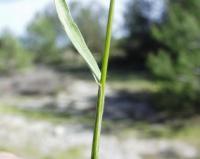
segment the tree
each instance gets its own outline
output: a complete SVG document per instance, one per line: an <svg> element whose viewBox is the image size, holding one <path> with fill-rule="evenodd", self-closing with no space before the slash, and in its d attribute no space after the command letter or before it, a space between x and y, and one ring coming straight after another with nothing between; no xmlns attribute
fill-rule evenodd
<svg viewBox="0 0 200 159"><path fill-rule="evenodd" d="M128 34L123 45L123 47L125 50L127 57L127 58L130 62L134 64L135 67L140 68L146 68L146 62L148 55L152 52L156 51L159 47L163 47L163 44L158 41L152 36L151 32L151 28L154 24L158 24L162 22L164 14L165 14L165 4L163 0L155 1L136 0L132 1L129 1L127 5L127 9L124 16L125 18L125 30L126 28Z"/></svg>
<svg viewBox="0 0 200 159"><path fill-rule="evenodd" d="M80 26L80 29L86 39L86 42L90 49L97 53L102 53L103 51L103 47L104 43L103 43L105 36L105 19L104 12L105 14L104 8L98 6L92 5L94 6L87 6L79 8L74 16L75 20L76 21L78 26Z"/></svg>
<svg viewBox="0 0 200 159"><path fill-rule="evenodd" d="M163 84L168 95L175 95L169 98L174 101L164 102L169 108L169 102L172 107L175 105L179 108L190 108L190 110L195 111L200 102L199 98L200 92L200 49L199 45L200 41L200 24L199 20L200 16L200 4L198 0L173 0L169 1L168 14L166 20L164 24L159 26L154 26L152 30L152 34L157 40L166 45L168 49L160 48L157 53L149 56L148 64L153 74L165 80Z"/></svg>
<svg viewBox="0 0 200 159"><path fill-rule="evenodd" d="M28 26L27 30L27 34L24 41L28 49L35 53L36 57L36 59L35 59L37 63L50 64L50 65L55 64L62 62L62 58L60 52L60 48L57 46L59 38L63 40L61 41L66 41L65 37L63 37L64 33L59 21L56 14L55 9L48 10L50 9L46 8L45 11L37 14Z"/></svg>
<svg viewBox="0 0 200 159"><path fill-rule="evenodd" d="M36 54L36 62L39 63L51 65L59 65L63 63L63 53L66 49L66 48L70 49L70 43L59 21L54 7L48 5L45 10L37 14L28 26L27 30L27 34L25 40L24 40L27 48ZM86 42L92 51L97 52L102 52L102 47L103 49L102 42L104 37L103 28L103 23L98 21L103 17L100 13L101 8L98 8L90 6L80 6L75 2L70 5L72 9L72 14L76 22L80 27L81 33L82 31L85 38L86 36ZM54 8L50 10L49 8ZM94 8L96 11L94 12Z"/></svg>
<svg viewBox="0 0 200 159"><path fill-rule="evenodd" d="M1 35L0 40L0 72L3 73L10 73L17 70L25 68L31 65L33 58L32 54L23 48L21 44L18 39L13 36L9 31L6 31Z"/></svg>

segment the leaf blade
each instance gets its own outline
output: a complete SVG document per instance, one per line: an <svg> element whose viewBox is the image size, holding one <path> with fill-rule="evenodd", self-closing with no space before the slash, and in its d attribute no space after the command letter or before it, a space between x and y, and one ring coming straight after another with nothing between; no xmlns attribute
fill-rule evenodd
<svg viewBox="0 0 200 159"><path fill-rule="evenodd" d="M98 81L100 81L101 76L101 72L96 61L91 52L87 46L85 41L78 27L74 21L72 17L68 6L65 0L55 0L56 9L57 9L58 16L69 38L74 46L80 54L84 59L88 65L92 72L95 76Z"/></svg>

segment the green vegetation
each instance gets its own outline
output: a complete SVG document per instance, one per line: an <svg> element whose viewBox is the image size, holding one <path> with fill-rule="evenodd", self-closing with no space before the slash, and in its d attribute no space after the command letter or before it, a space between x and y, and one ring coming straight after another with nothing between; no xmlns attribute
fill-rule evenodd
<svg viewBox="0 0 200 159"><path fill-rule="evenodd" d="M101 77L101 73L97 63L93 56L84 39L78 27L74 21L69 10L69 8L65 1L61 0L56 0L55 2L59 18L61 22L64 27L67 34L72 43L83 58L86 62L91 70L92 73L97 81L99 81Z"/></svg>
<svg viewBox="0 0 200 159"><path fill-rule="evenodd" d="M14 148L8 147L8 149L5 145L5 147L0 147L0 151L8 151L16 154L22 157L26 157L32 159L36 158L39 159L56 159L54 158L63 159L67 159L65 158L74 159L80 158L82 157L82 153L84 149L84 147L72 147L65 151L60 150L60 151L58 150L54 152L49 153L51 154L46 154L42 152L35 147L33 147L29 145L28 145L25 147L18 148L12 147ZM24 153L19 153L19 152L23 152Z"/></svg>
<svg viewBox="0 0 200 159"><path fill-rule="evenodd" d="M87 46L95 53L99 53L100 55L103 51L103 47L105 34L105 23L104 25L105 13L106 13L105 9L100 7L99 5L95 5L94 3L87 6L80 7L80 4L78 4L75 2L70 5L72 9L72 14L74 18L74 19L83 35L83 37L86 37L85 41L86 41ZM92 24L93 25L88 25L88 24ZM75 12L77 13L73 13L73 11ZM94 38L97 37L99 38Z"/></svg>
<svg viewBox="0 0 200 159"><path fill-rule="evenodd" d="M47 9L44 12L38 13L35 17L30 23L27 28L27 34L25 38L26 44L25 42L26 46L29 50L35 54L35 62L38 63L42 63L48 65L56 65L60 63L62 63L61 48L57 48L57 39L59 38L63 38L63 32L62 28L59 24L55 10L51 10Z"/></svg>
<svg viewBox="0 0 200 159"><path fill-rule="evenodd" d="M169 13L166 22L161 26L154 26L152 29L152 33L155 38L167 47L159 49L157 54L151 55L149 57L148 64L153 73L157 78L162 80L163 89L156 99L156 103L159 104L160 109L167 109L175 113L179 110L179 114L181 113L180 110L185 114L194 113L200 111L198 106L200 103L199 99L200 91L200 76L199 72L200 64L200 50L198 46L200 31L199 14L196 14L196 10L200 10L200 5L196 0L192 0L189 2L186 0L181 1L170 1L169 6Z"/></svg>
<svg viewBox="0 0 200 159"><path fill-rule="evenodd" d="M38 110L31 110L19 108L14 107L16 106L9 105L2 103L0 106L0 114L1 114L18 115L30 118L30 119L34 119L35 121L35 119L40 120L49 121L53 123L62 123L63 121L67 122L65 121L71 121L69 120L65 120L70 118L69 117L67 114L57 113L58 114L54 113L46 112Z"/></svg>
<svg viewBox="0 0 200 159"><path fill-rule="evenodd" d="M199 72L200 64L200 57L199 40L200 30L199 15L200 5L198 0L193 0L189 1L185 0L178 0L172 1L172 0L165 4L165 7L162 11L160 17L157 17L158 20L152 19L144 13L141 7L145 10L145 8L150 11L152 6L145 5L146 1L135 0L137 1L130 1L127 9L125 13L125 24L128 34L121 45L122 45L127 55L126 64L133 65L136 70L141 70L150 71L155 79L159 84L161 86L160 91L156 93L153 99L154 100L154 104L159 110L175 117L186 116L190 116L195 113L199 113L199 107L200 99L199 101L200 89L200 76Z"/></svg>
<svg viewBox="0 0 200 159"><path fill-rule="evenodd" d="M99 88L97 106L96 119L95 124L93 141L92 150L91 159L98 159L99 157L100 139L101 134L102 120L104 111L105 99L105 89L107 77L107 73L108 65L110 51L112 32L112 23L114 14L114 10L115 0L111 0L110 2L110 6L108 20L106 37L104 54L103 56L101 74L101 78L99 82Z"/></svg>
<svg viewBox="0 0 200 159"><path fill-rule="evenodd" d="M69 38L70 39L77 50L84 59L88 65L91 70L94 77L96 81L99 86L96 117L95 124L93 140L92 148L91 159L98 159L99 157L100 138L101 134L101 130L103 114L104 110L105 92L105 88L107 76L107 72L108 64L110 49L112 33L112 23L114 11L114 0L110 0L110 7L108 19L107 30L105 45L105 48L102 63L102 69L100 73L100 71L96 61L91 53L84 40L78 27L74 22L72 18L68 7L65 1L63 0L55 0L55 2L59 18L64 27L67 34Z"/></svg>
<svg viewBox="0 0 200 159"><path fill-rule="evenodd" d="M199 39L200 31L199 13L200 7L198 0L175 0L165 4L165 10L158 21L152 20L143 14L141 6L145 6L145 1L135 0L127 3L127 9L124 14L125 24L125 30L128 36L113 40L117 43L113 47L110 61L111 65L111 75L113 76L112 72L119 69L124 71L122 77L117 76L118 80L123 81L126 75L128 81L124 83L126 85L125 89L133 88L149 85L149 91L154 90L155 96L153 96L154 105L161 111L168 111L167 114L171 114L175 117L180 113L176 114L177 110L182 110L182 115L191 115L199 112L200 79L200 75L199 71L200 65L199 59L200 59ZM26 69L32 66L48 66L69 72L77 72L78 75L83 71L84 76L87 69L83 60L78 56L65 35L64 30L60 24L56 14L55 8L50 10L48 5L44 11L39 12L32 20L27 27L27 31L24 37L17 37L6 31L0 35L0 73L5 74L12 73ZM70 4L73 18L86 39L84 43L91 49L93 53L99 53L103 52L103 40L105 36L105 25L104 20L106 16L105 9L93 4L83 5L74 2ZM153 75L150 82L142 81L134 82L128 79L129 75L132 79L133 74L140 74L141 69L145 76ZM96 76L97 79L100 80L100 71L97 64L101 58L101 54L93 54L90 58L94 55L98 58L95 62L93 58L92 66L88 63ZM122 88L112 77L114 82L109 83L115 87ZM152 79L158 82L155 87L151 85ZM85 57L86 61L89 58Z"/></svg>
<svg viewBox="0 0 200 159"><path fill-rule="evenodd" d="M113 78L109 78L108 81L109 85L116 90L120 91L121 90L126 90L126 91L131 93L138 92L147 92L152 93L150 94L157 93L160 89L161 85L157 82L156 82L148 76L146 74L142 74L136 73L134 74L126 72L118 71L117 72L113 71L111 72L109 72L110 77L112 77Z"/></svg>
<svg viewBox="0 0 200 159"><path fill-rule="evenodd" d="M32 52L35 56L35 60L36 64L39 64L56 67L65 67L66 64L71 61L64 56L70 57L70 52L76 53L73 48L72 48L68 38L64 35L64 30L60 24L56 14L56 10L54 9L49 10L49 6L47 6L44 11L39 12L32 20L29 24L27 28L27 33L24 39L25 43L25 47ZM70 3L70 7L73 8L72 11L73 18L74 18L80 29L83 33L84 37L87 37L86 42L89 47L96 53L102 52L104 35L103 28L104 24L97 19L102 19L102 14L96 10L95 10L90 6L81 7L75 2L72 3ZM88 25L89 24L95 24L93 25ZM98 37L100 38L93 38Z"/></svg>
<svg viewBox="0 0 200 159"><path fill-rule="evenodd" d="M78 78L82 82L93 82L88 73L88 65L91 72L94 77L99 88L98 101L93 143L92 159L98 159L99 145L101 130L101 125L103 129L103 133L112 133L123 138L129 135L136 135L143 138L161 138L184 141L196 145L200 148L200 141L198 140L200 132L199 122L200 104L200 49L199 45L200 37L200 5L199 0L169 0L165 5L157 20L149 18L143 11L150 11L152 6L146 0L139 0L129 1L126 5L126 9L124 14L125 27L121 31L126 33L123 37L117 37L114 33L113 38L114 43L111 44L111 30L113 14L114 0L111 0L110 12L108 21L107 34L105 34L106 30L106 23L105 18L107 13L105 8L100 8L98 4L80 4L76 2L70 3L68 8L64 0L55 0L59 16L57 18L57 11L52 6L48 6L37 14L28 25L26 34L21 37L14 36L10 31L0 33L0 86L2 98L4 101L4 89L13 99L19 97L23 102L27 98L35 98L44 94L33 95L22 94L17 88L19 82L23 84L19 87L26 87L26 81L23 82L19 76L20 71L33 67L41 68L45 71L52 71L52 81L59 82L60 79L69 82L64 86L62 82L61 86L53 95L49 94L43 95L58 101L57 96L68 95L68 85L72 80L76 84ZM94 124L94 109L92 108L86 111L80 112L73 116L69 112L65 111L59 113L51 109L29 109L31 108L24 109L0 103L0 114L21 116L34 121L46 121L53 124L81 123L87 128L92 129ZM6 150L17 154L18 151L27 153L27 157L37 154L34 158L44 159L59 158L81 158L84 147L72 148L65 151L53 152L47 155L39 154L37 148L27 146L19 150L1 146L0 150ZM110 112L106 113L106 120L102 123L102 117L104 108L105 88L110 47L111 47L110 65L108 81L110 95L107 101L112 103L110 108L114 114L122 113L123 117L117 120L113 120ZM152 111L153 124L149 118L136 119L137 113L140 113L141 108L148 112ZM34 79L30 83L40 83L40 78ZM127 115L122 112L118 112L124 109L126 111L131 110ZM69 100L73 106L73 99L64 98L63 100ZM118 108L114 109L111 108L116 103ZM96 99L95 97L91 97L88 102ZM101 60L103 61L100 70L99 65ZM60 26L59 17L64 27ZM33 76L37 77L37 72L34 72ZM104 51L104 39L106 38L105 47ZM77 57L77 52L81 55ZM122 104L127 106L125 109ZM133 104L133 113L131 113ZM65 35L66 30L68 37Z"/></svg>
<svg viewBox="0 0 200 159"><path fill-rule="evenodd" d="M33 55L22 47L22 44L10 33L6 31L6 32L3 33L0 38L0 73L12 73L18 70L21 70L31 65L33 61Z"/></svg>
<svg viewBox="0 0 200 159"><path fill-rule="evenodd" d="M149 54L152 52L154 52L163 45L160 42L156 40L154 36L151 35L151 31L150 30L152 26L152 24L156 24L161 22L159 21L150 20L148 16L152 15L151 14L151 7L152 9L155 2L149 2L142 0L135 0L133 1L128 1L126 6L127 8L125 11L124 15L125 25L125 31L128 33L119 44L123 49L124 52L126 56L126 63L124 64L132 66L136 70L147 70L146 62ZM146 15L142 12L148 12L148 14L149 15Z"/></svg>

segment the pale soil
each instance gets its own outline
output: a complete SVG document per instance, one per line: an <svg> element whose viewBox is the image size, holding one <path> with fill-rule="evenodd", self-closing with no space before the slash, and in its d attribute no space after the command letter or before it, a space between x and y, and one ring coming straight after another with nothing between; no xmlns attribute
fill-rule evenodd
<svg viewBox="0 0 200 159"><path fill-rule="evenodd" d="M78 79L67 75L63 76L51 71L41 70L36 71L9 77L0 77L0 107L13 107L31 111L49 112L68 113L74 118L81 116L83 117L89 114L95 114L97 88L96 84L82 79ZM85 126L82 121L71 124L66 122L58 123L54 123L48 120L31 119L26 115L20 115L14 112L10 113L1 112L0 117L0 150L14 153L26 159L86 159L90 159L90 154L92 139L92 129ZM197 159L198 155L198 149L193 145L180 141L165 139L142 138L132 133L122 138L114 133L103 133L101 145L101 159L144 159L144 156L154 156L158 159ZM109 86L107 88L107 96L105 114L104 118L108 120L124 120L128 119L132 121L143 119L148 120L153 120L154 115L154 111L146 101L139 101L134 98L128 96L123 92L117 92ZM14 156L5 154L0 159L19 159ZM116 130L120 132L123 130Z"/></svg>

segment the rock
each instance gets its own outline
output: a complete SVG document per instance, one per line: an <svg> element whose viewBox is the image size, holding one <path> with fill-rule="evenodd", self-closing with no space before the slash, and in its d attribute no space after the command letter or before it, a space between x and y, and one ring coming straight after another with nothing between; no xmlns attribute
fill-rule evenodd
<svg viewBox="0 0 200 159"><path fill-rule="evenodd" d="M11 89L13 89L12 86L12 80L9 78L4 77L0 77L0 94L1 96L5 94L11 94L13 90Z"/></svg>
<svg viewBox="0 0 200 159"><path fill-rule="evenodd" d="M14 77L13 82L13 86L12 86L16 93L21 94L30 95L37 94L52 94L56 93L59 89L60 87L59 82L60 84L59 79L56 73L52 71L40 69L34 71L23 73L25 74L20 74Z"/></svg>
<svg viewBox="0 0 200 159"><path fill-rule="evenodd" d="M32 98L20 101L19 103L15 102L15 107L16 106L23 109L32 110L40 110L40 111L42 110L47 111L54 110L55 108L55 104L54 100L50 97L46 96L42 97L37 97L33 98L32 96ZM13 106L14 104L14 103L12 104Z"/></svg>
<svg viewBox="0 0 200 159"><path fill-rule="evenodd" d="M105 105L105 110L104 117L110 119L125 119L144 120L153 120L155 113L151 105L146 102L142 101L136 101L131 98L132 97L128 97L125 95L115 95L113 96L109 96L106 98Z"/></svg>
<svg viewBox="0 0 200 159"><path fill-rule="evenodd" d="M15 154L7 153L0 153L0 159L23 159L21 158L20 158L14 155Z"/></svg>

